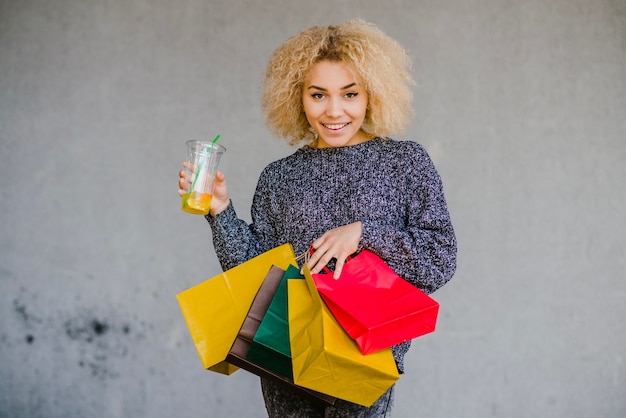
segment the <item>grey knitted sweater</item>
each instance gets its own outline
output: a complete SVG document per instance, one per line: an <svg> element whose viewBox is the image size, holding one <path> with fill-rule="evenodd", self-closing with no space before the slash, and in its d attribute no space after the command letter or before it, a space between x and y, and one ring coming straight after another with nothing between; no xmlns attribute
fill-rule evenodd
<svg viewBox="0 0 626 418"><path fill-rule="evenodd" d="M251 213L253 222L249 225L237 217L232 203L216 217L206 216L212 229L215 250L223 269L227 270L255 256L284 243L291 243L297 256L304 253L312 242L328 230L361 220L363 227L359 249L366 248L379 255L399 275L427 293L431 293L445 284L452 276L456 267L456 240L443 192L441 179L427 153L422 146L414 142L375 138L363 143L347 147L318 149L304 146L291 155L270 164L261 173L253 200ZM408 342L392 348L399 370L403 372L403 357L410 346Z"/></svg>

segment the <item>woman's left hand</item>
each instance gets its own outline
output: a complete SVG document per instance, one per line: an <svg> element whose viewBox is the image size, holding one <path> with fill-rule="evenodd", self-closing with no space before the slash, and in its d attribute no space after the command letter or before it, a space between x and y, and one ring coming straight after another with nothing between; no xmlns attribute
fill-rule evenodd
<svg viewBox="0 0 626 418"><path fill-rule="evenodd" d="M307 263L312 273L319 273L332 259L336 260L335 270L333 274L333 279L338 279L348 256L357 251L362 232L362 223L359 221L354 223L342 226L328 231L312 243L314 252Z"/></svg>

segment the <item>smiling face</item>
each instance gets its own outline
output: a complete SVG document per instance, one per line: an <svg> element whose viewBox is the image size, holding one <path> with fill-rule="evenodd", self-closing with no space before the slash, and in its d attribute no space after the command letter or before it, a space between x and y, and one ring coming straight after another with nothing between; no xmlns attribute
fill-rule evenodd
<svg viewBox="0 0 626 418"><path fill-rule="evenodd" d="M337 147L354 145L368 140L372 137L361 130L362 125L366 115L368 98L363 82L359 79L341 62L321 61L313 66L305 79L302 96L304 111L309 123L318 135L316 147L321 148Z"/></svg>

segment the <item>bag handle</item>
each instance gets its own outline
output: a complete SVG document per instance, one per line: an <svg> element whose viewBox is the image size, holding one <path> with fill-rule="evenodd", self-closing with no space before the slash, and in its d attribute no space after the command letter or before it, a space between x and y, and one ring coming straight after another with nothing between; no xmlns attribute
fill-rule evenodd
<svg viewBox="0 0 626 418"><path fill-rule="evenodd" d="M311 244L308 249L302 254L295 258L298 263L302 260L304 264L308 263L309 260L311 256L315 252L312 246ZM324 266L323 270L324 270L326 274L332 274L332 271L326 266ZM355 254L350 255L346 258L346 262L350 261L357 253L353 253Z"/></svg>

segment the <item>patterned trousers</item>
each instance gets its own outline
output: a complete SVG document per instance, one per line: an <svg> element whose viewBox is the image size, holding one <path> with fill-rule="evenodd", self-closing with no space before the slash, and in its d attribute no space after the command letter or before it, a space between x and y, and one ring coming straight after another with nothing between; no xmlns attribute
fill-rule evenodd
<svg viewBox="0 0 626 418"><path fill-rule="evenodd" d="M370 407L366 407L356 404L338 399L334 406L327 406L299 395L291 390L273 382L262 378L261 381L262 392L269 418L390 418L393 405L395 384L386 392Z"/></svg>

